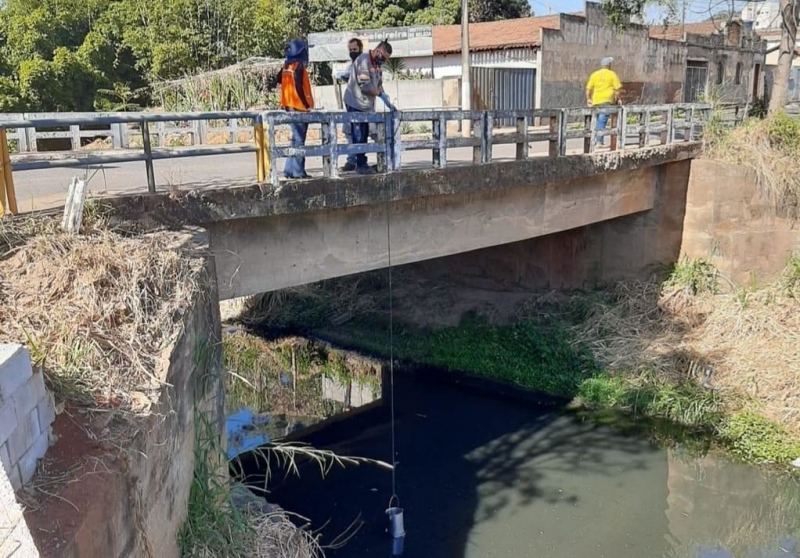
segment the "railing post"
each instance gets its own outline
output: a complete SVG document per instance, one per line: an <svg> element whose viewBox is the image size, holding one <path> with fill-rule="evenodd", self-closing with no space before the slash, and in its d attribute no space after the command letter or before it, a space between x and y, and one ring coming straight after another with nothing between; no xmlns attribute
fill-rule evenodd
<svg viewBox="0 0 800 558"><path fill-rule="evenodd" d="M2 166L0 174L0 181L2 181L0 192L0 216L5 214L4 199L7 203L10 214L17 214L18 210L13 179L6 129L0 129L0 166Z"/></svg>
<svg viewBox="0 0 800 558"><path fill-rule="evenodd" d="M338 178L338 144L337 123L334 115L331 115L326 122L321 123L322 137L323 145L328 146L329 150L329 154L323 157L323 173L325 177L332 178Z"/></svg>
<svg viewBox="0 0 800 558"><path fill-rule="evenodd" d="M161 121L156 123L156 143L158 147L165 147L166 143L165 122Z"/></svg>
<svg viewBox="0 0 800 558"><path fill-rule="evenodd" d="M152 156L152 150L150 133L148 123L146 120L142 119L141 125L143 146L145 157L148 191L151 193L155 193L156 189L155 185L154 168Z"/></svg>
<svg viewBox="0 0 800 558"><path fill-rule="evenodd" d="M567 133L568 121L566 108L559 111L558 138L558 152L559 156L566 156L567 150Z"/></svg>
<svg viewBox="0 0 800 558"><path fill-rule="evenodd" d="M197 144L202 145L206 144L207 140L207 135L208 121L204 120L198 120L197 123ZM263 125L263 119L262 115L258 115L262 118L262 127Z"/></svg>
<svg viewBox="0 0 800 558"><path fill-rule="evenodd" d="M17 128L18 152L21 153L29 152L27 129L25 128Z"/></svg>
<svg viewBox="0 0 800 558"><path fill-rule="evenodd" d="M548 140L548 156L552 158L559 156L559 147L560 129L558 116L549 116L549 134L557 136Z"/></svg>
<svg viewBox="0 0 800 558"><path fill-rule="evenodd" d="M689 127L689 132L687 141L693 141L694 137L695 115L695 109L693 105L688 111L690 124Z"/></svg>
<svg viewBox="0 0 800 558"><path fill-rule="evenodd" d="M609 142L609 151L617 151L619 143L618 144L619 134L619 108L617 111L609 115L609 124L608 129L612 131Z"/></svg>
<svg viewBox="0 0 800 558"><path fill-rule="evenodd" d="M482 130L482 163L490 163L492 159L492 146L493 124L493 115L488 111L484 111L484 124Z"/></svg>
<svg viewBox="0 0 800 558"><path fill-rule="evenodd" d="M584 116L584 141L583 150L584 154L591 153L594 140L594 127L594 117L595 109L591 109L591 114Z"/></svg>
<svg viewBox="0 0 800 558"><path fill-rule="evenodd" d="M258 115L254 120L254 139L256 150L256 159L257 181L260 183L265 181L266 177L266 171L264 153L264 145L265 137L264 132L263 119L261 115Z"/></svg>
<svg viewBox="0 0 800 558"><path fill-rule="evenodd" d="M433 163L436 168L446 168L447 162L446 152L447 148L446 132L447 124L446 119L440 115L437 119L433 121L433 132L432 137L437 143L439 147L433 150Z"/></svg>
<svg viewBox="0 0 800 558"><path fill-rule="evenodd" d="M620 151L625 150L625 147L627 139L627 122L628 112L626 107L622 106L619 110L619 120L618 137L617 146Z"/></svg>
<svg viewBox="0 0 800 558"><path fill-rule="evenodd" d="M385 151L376 153L377 165L377 171L380 173L386 173L388 169L388 159L392 150L387 132L388 132L392 122L391 117L389 112L383 112L383 121L377 123L377 133L376 144L383 144Z"/></svg>
<svg viewBox="0 0 800 558"><path fill-rule="evenodd" d="M122 149L122 131L121 124L117 123L110 124L110 129L112 140L112 149Z"/></svg>
<svg viewBox="0 0 800 558"><path fill-rule="evenodd" d="M72 125L68 128L70 128L70 135L72 150L77 152L80 148L80 126L76 125Z"/></svg>
<svg viewBox="0 0 800 558"><path fill-rule="evenodd" d="M237 139L238 123L237 119L233 118L228 118L229 137L229 141L231 144L235 144Z"/></svg>
<svg viewBox="0 0 800 558"><path fill-rule="evenodd" d="M662 135L662 139L661 143L667 145L671 145L673 136L672 131L672 106L667 107L667 111L664 115L665 125L667 129Z"/></svg>
<svg viewBox="0 0 800 558"><path fill-rule="evenodd" d="M638 148L644 148L648 142L649 122L650 118L650 114L649 109L645 109L643 113L641 113L640 120L640 125L638 143Z"/></svg>
<svg viewBox="0 0 800 558"><path fill-rule="evenodd" d="M518 117L516 120L516 127L517 135L522 137L516 142L516 160L526 160L528 157L528 121L527 117Z"/></svg>
<svg viewBox="0 0 800 558"><path fill-rule="evenodd" d="M479 165L482 161L483 139L484 121L485 113L481 113L476 119L472 114L468 117L471 121L470 132L470 138L479 139L479 144L473 147L473 165Z"/></svg>
<svg viewBox="0 0 800 558"><path fill-rule="evenodd" d="M403 149L402 144L402 138L400 133L401 125L401 112L393 112L390 114L391 126L391 149L390 170L395 172L401 170L402 164L402 153Z"/></svg>
<svg viewBox="0 0 800 558"><path fill-rule="evenodd" d="M274 120L271 115L268 114L266 118L267 130L267 141L265 147L265 159L267 162L266 169L266 173L272 185L277 186L279 182L278 176L277 159L275 153L275 151L271 148L276 145L275 128Z"/></svg>

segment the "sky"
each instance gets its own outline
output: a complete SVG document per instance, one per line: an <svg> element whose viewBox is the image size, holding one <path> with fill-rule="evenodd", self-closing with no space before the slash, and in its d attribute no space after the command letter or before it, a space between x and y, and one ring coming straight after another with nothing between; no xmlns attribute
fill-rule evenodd
<svg viewBox="0 0 800 558"><path fill-rule="evenodd" d="M735 11L739 12L747 4L746 0L675 0L679 6L682 1L686 4L686 22L707 20L711 13L715 13L728 9L733 4ZM564 12L566 13L582 11L584 7L584 0L529 0L532 9L536 15L545 15L552 13ZM660 23L664 19L663 10L657 8L648 8L646 16L649 22Z"/></svg>

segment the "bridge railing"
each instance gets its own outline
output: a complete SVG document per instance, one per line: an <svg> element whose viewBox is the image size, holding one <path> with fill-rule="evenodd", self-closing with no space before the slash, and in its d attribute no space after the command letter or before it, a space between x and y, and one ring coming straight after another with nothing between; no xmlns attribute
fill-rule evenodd
<svg viewBox="0 0 800 558"><path fill-rule="evenodd" d="M673 105L488 111L433 110L386 113L243 111L192 113L125 113L0 120L1 174L7 192L14 190L10 171L71 167L91 168L111 164L141 161L145 163L148 191L156 192L154 161L178 158L256 152L256 180L277 184L280 178L279 160L295 155L323 158L323 176L334 178L339 177L338 158L346 155L376 153L379 173L402 170L402 153L411 151L430 150L434 168L445 168L448 163L448 150L471 147L473 165L493 162L495 147L510 144L516 145L515 159L522 160L530 157L530 145L539 142L547 142L547 157L566 156L568 142L583 139L582 153L592 153L596 149L594 139L610 137L612 150L644 147L650 145L700 139L713 107L702 104L673 104ZM68 128L74 131L103 126L111 130L120 126L135 126L141 135L141 145L107 152L75 151L15 155L12 162L8 152L9 130ZM210 121L235 121L252 127L253 143L170 148L152 141L152 135L170 129L174 123L184 123L188 129L201 129ZM297 147L287 145L286 126L303 122L319 129L319 137ZM373 142L357 145L347 143L341 135L354 123L366 123L371 127ZM403 127L424 124L428 130L423 139L411 137ZM597 120L602 115L609 117L606 130L597 130ZM516 127L496 127L495 122L516 121ZM466 120L471 131L466 136L457 130Z"/></svg>

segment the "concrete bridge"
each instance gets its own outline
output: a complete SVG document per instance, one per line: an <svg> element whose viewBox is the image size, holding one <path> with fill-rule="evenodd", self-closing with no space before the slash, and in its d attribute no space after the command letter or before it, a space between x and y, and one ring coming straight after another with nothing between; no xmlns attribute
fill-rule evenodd
<svg viewBox="0 0 800 558"><path fill-rule="evenodd" d="M128 153L116 155L114 161L145 161L146 173L138 182L148 190L103 196L103 201L115 208L118 218L158 226L201 226L209 229L221 299L229 299L385 267L390 263L401 265L534 239L606 222L591 235L593 249L605 251L597 278L609 279L676 258L680 240L675 241L670 223L683 209L690 160L700 151L703 128L711 110L707 105L664 105L605 108L461 113L449 111L373 114L271 112L251 115L255 123L254 146L257 162L255 179L214 180L178 187L158 188L154 180L153 161L181 155L151 148L147 139L140 159ZM279 180L280 160L297 152L280 144L279 128L296 120L320 126L321 140L298 151L321 159L323 175L309 180L286 182ZM336 162L340 156L355 152L374 154L381 173L373 176L339 175ZM353 121L366 121L376 126L377 142L359 146L341 144L338 130ZM549 282L563 281L551 275L578 254L529 254L525 259L541 263ZM597 151L590 139L597 134L594 123L600 112L612 113L612 125L599 135L610 138L610 148ZM431 122L431 138L411 139L400 132L408 122ZM454 137L454 124L469 119L472 131L468 137ZM75 121L16 122L41 128ZM514 129L495 129L493 121L516 119ZM203 115L156 115L159 119L199 118ZM110 119L134 122L143 116L129 115ZM28 168L47 169L41 162L28 163ZM147 136L148 122L142 119L142 132ZM612 255L623 249L625 258ZM204 158L214 154L203 148Z"/></svg>

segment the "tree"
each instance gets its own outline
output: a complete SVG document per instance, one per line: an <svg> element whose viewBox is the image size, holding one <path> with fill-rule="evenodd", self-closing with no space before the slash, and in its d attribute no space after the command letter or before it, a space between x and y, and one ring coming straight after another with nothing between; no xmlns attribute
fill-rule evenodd
<svg viewBox="0 0 800 558"><path fill-rule="evenodd" d="M775 113L786 105L788 94L788 86L796 47L798 24L800 20L800 0L780 0L779 4L781 16L781 39L779 47L779 55L777 68L775 74L769 106L769 113Z"/></svg>
<svg viewBox="0 0 800 558"><path fill-rule="evenodd" d="M530 5L526 0L472 0L469 5L469 16L470 22L485 22L527 17L532 15Z"/></svg>

